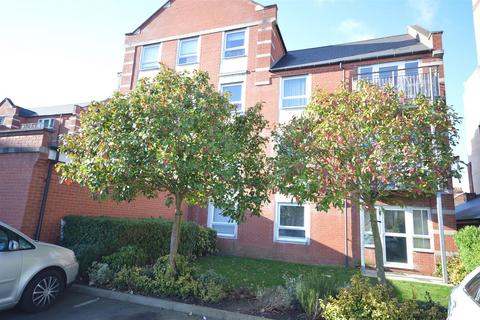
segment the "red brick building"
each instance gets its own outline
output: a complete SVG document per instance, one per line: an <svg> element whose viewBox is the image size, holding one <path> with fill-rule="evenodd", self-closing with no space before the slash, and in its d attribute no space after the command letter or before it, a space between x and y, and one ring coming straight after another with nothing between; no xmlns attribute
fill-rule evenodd
<svg viewBox="0 0 480 320"><path fill-rule="evenodd" d="M303 111L312 91L318 88L335 91L342 85L354 90L358 79L363 78L378 84L396 86L410 98L423 94L433 99L445 97L442 32L430 32L418 26L409 26L406 34L350 43L292 51L288 51L281 34L277 19L277 5L263 6L251 0L230 0L226 6L223 0L196 1L170 0L131 33L126 34L124 63L119 86L121 92L132 90L139 78L152 76L158 71L160 62L180 71L199 69L209 72L212 84L220 91L231 93L231 101L242 111L258 102L264 102L264 115L272 127ZM316 212L310 204L300 206L280 194L274 194L260 217L250 217L241 226L230 222L215 208L186 207L186 219L217 229L219 237L219 246L224 253L318 264L374 264L372 241L368 223L358 209L347 203L344 210L331 209L327 212ZM395 201L377 204L386 211L380 217L380 228L385 249L384 258L386 267L431 275L439 258L439 234L435 199L403 199L401 207L394 205ZM97 204L88 199L85 191L78 188L59 185L54 173L46 206L44 224L45 238L53 239L61 217L67 213L86 214L123 214L133 216L171 216L171 212L162 206L158 200L140 200L128 205L117 205L110 203ZM4 153L0 152L0 166L17 165L22 175L29 176L14 157L27 157L32 171L46 172L48 165L38 165L47 154L35 153L36 159L28 153ZM452 195L443 195L443 204L447 254L456 252L452 239L456 226ZM26 206L37 206L30 214L24 213L22 228L26 229L38 218L40 189L31 204L25 199ZM21 111L0 105L0 116L6 115L4 122L13 128L12 123L36 122L27 118L13 121L6 118ZM22 135L27 140L36 135L43 137L55 134L43 128L36 133L15 133L15 137ZM18 223L18 217L0 208L0 219ZM0 133L0 138L10 143L13 138L7 131ZM4 197L15 185L4 189L0 185L0 197ZM69 121L78 120L76 111L68 117Z"/></svg>

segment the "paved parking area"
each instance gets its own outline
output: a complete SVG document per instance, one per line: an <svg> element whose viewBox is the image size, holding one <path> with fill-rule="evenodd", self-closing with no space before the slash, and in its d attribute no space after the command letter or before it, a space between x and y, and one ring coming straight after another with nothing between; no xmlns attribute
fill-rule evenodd
<svg viewBox="0 0 480 320"><path fill-rule="evenodd" d="M27 314L15 309L6 311L0 311L0 319L5 320L137 320L202 320L202 317L181 313L140 305L101 298L75 293L67 290L58 300L54 306L45 312L34 314ZM211 317L206 320L216 320Z"/></svg>

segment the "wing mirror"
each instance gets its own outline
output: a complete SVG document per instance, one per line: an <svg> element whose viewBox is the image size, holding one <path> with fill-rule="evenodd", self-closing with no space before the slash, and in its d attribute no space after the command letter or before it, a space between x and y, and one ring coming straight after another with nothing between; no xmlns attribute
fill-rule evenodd
<svg viewBox="0 0 480 320"><path fill-rule="evenodd" d="M15 251L19 249L19 242L14 240L10 240L8 244L8 250L11 251Z"/></svg>

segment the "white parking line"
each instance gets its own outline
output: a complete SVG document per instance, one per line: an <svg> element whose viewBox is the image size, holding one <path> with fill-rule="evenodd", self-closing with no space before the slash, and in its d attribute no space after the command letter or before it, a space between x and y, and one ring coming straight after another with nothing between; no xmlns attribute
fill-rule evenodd
<svg viewBox="0 0 480 320"><path fill-rule="evenodd" d="M101 299L99 298L95 298L97 299L89 300L84 302L73 306L75 308L81 307L87 305L91 304L92 303L97 302L97 301Z"/></svg>

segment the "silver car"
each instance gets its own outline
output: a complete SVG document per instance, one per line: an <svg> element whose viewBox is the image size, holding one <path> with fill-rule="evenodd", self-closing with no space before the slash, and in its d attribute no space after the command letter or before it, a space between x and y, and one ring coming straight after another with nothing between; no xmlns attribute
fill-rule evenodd
<svg viewBox="0 0 480 320"><path fill-rule="evenodd" d="M38 312L48 309L67 285L74 281L77 275L79 265L72 250L51 244L35 241L24 234L0 221L0 310L16 306L28 312Z"/></svg>
<svg viewBox="0 0 480 320"><path fill-rule="evenodd" d="M461 283L452 290L449 303L448 316L448 320L478 319L479 319L480 307L480 267L478 267L468 275L465 278Z"/></svg>

